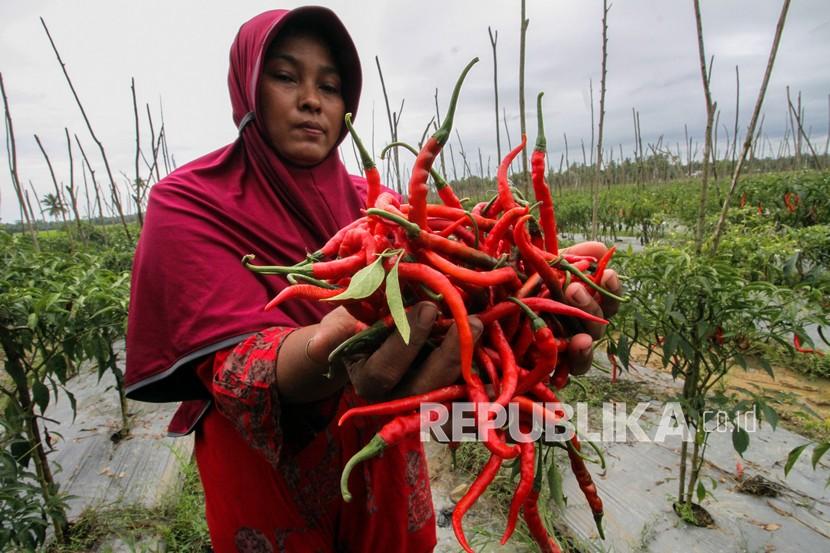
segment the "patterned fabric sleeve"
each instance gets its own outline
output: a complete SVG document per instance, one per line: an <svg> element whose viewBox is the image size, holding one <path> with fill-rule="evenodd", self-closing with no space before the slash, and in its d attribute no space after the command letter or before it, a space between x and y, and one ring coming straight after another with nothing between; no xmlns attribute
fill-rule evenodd
<svg viewBox="0 0 830 553"><path fill-rule="evenodd" d="M282 341L296 328L286 327L272 327L253 335L233 348L217 352L214 357L212 390L217 409L233 424L244 440L265 456L272 466L277 467L283 443L283 431L281 423L281 411L276 382L276 361Z"/></svg>

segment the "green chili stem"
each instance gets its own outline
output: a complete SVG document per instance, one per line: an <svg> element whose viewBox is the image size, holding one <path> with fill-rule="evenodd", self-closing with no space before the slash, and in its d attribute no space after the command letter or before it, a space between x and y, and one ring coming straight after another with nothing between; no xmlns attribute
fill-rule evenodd
<svg viewBox="0 0 830 553"><path fill-rule="evenodd" d="M346 464L341 475L341 480L340 484L341 490L341 494L345 502L350 502L352 498L348 488L348 480L351 473L355 466L361 462L378 456L383 452L387 444L380 436L376 435L363 448L352 456Z"/></svg>
<svg viewBox="0 0 830 553"><path fill-rule="evenodd" d="M549 262L550 265L558 265L560 266L577 277L592 288L601 294L617 300L621 302L629 302L628 298L619 296L605 289L593 282L593 280L569 262L561 257L559 257Z"/></svg>

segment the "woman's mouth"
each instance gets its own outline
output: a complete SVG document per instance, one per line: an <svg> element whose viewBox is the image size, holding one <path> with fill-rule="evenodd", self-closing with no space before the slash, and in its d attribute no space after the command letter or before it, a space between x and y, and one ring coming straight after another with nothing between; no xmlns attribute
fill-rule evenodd
<svg viewBox="0 0 830 553"><path fill-rule="evenodd" d="M308 122L298 125L298 128L305 133L316 136L325 134L321 126L315 123Z"/></svg>

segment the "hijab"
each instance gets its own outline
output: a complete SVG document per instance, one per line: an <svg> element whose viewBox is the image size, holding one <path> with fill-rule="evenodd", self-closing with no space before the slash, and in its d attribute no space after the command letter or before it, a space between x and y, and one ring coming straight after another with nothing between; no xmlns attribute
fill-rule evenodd
<svg viewBox="0 0 830 553"><path fill-rule="evenodd" d="M259 82L268 45L288 25L302 25L317 31L328 43L340 71L346 112L356 113L362 81L360 63L354 44L340 20L329 9L305 6L294 10L273 10L258 15L241 26L231 48L228 80L233 119L240 133L234 142L185 165L155 185L150 193L146 217L134 258L128 326L125 384L129 398L147 401L177 401L208 398L192 367L206 355L235 344L258 331L273 326L305 326L319 321L329 308L316 302L293 301L278 310L265 312L262 307L287 284L282 277L257 275L244 267L240 260L245 254L255 253L257 265L291 265L322 245L336 231L360 216L365 194L365 180L349 176L334 147L323 161L310 169L284 163L268 143L259 105ZM338 143L346 136L343 128Z"/></svg>

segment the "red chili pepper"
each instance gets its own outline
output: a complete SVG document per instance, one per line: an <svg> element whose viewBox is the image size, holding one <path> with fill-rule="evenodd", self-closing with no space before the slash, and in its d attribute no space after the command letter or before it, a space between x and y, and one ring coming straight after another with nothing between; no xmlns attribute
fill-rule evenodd
<svg viewBox="0 0 830 553"><path fill-rule="evenodd" d="M616 355L610 351L610 342L606 351L611 367L611 383L613 384L617 382L617 379L619 370L619 366Z"/></svg>
<svg viewBox="0 0 830 553"><path fill-rule="evenodd" d="M513 402L517 404L520 412L530 415L533 419L549 425L555 424L560 422L565 418L566 414L563 410L552 411L544 405L534 401L523 395L517 395L513 398Z"/></svg>
<svg viewBox="0 0 830 553"><path fill-rule="evenodd" d="M580 448L578 439L574 436L570 443L574 446L567 448L568 455L572 470L593 514L597 529L601 539L604 539L604 532L602 528L603 506L603 502L599 496L595 485L582 457L578 453Z"/></svg>
<svg viewBox="0 0 830 553"><path fill-rule="evenodd" d="M444 254L456 257L472 265L489 269L498 265L499 261L483 252L459 242L442 237L427 230L423 230L418 226L404 218L393 213L376 209L371 209L366 212L372 216L376 215L395 223L405 230L409 238L415 242L418 246Z"/></svg>
<svg viewBox="0 0 830 553"><path fill-rule="evenodd" d="M341 243L337 255L338 258L343 258L361 251L362 239L362 232L369 232L357 226L356 228L352 229L346 234Z"/></svg>
<svg viewBox="0 0 830 553"><path fill-rule="evenodd" d="M353 222L337 231L326 243L326 244L309 256L313 259L321 260L336 255L338 251L342 241L348 232L354 228L366 225L366 218L364 217L353 221Z"/></svg>
<svg viewBox="0 0 830 553"><path fill-rule="evenodd" d="M419 153L414 164L409 184L409 203L411 207L410 220L423 229L427 228L427 198L428 190L427 181L432 164L444 145L448 141L453 122L455 109L463 80L473 65L477 62L479 58L474 58L464 69L454 88L445 119L441 126L427 141Z"/></svg>
<svg viewBox="0 0 830 553"><path fill-rule="evenodd" d="M824 352L810 348L802 348L800 340L797 334L793 334L793 341L796 351L807 354L815 354L820 356L824 356Z"/></svg>
<svg viewBox="0 0 830 553"><path fill-rule="evenodd" d="M513 345L514 353L517 360L521 361L524 357L528 349L533 342L534 336L534 332L528 319L524 319L521 324L517 337Z"/></svg>
<svg viewBox="0 0 830 553"><path fill-rule="evenodd" d="M608 324L607 320L597 317L578 308L548 298L532 297L528 297L521 300L535 312L552 313L558 315L569 316L585 320L602 324ZM476 314L482 321L486 325L518 311L520 307L511 301L505 301L496 304L481 313Z"/></svg>
<svg viewBox="0 0 830 553"><path fill-rule="evenodd" d="M534 336L534 341L539 352L534 368L527 377L522 379L518 385L515 394L521 394L530 389L549 375L556 366L558 359L558 349L554 335L546 323L525 303L515 298L511 298L528 316L532 325Z"/></svg>
<svg viewBox="0 0 830 553"><path fill-rule="evenodd" d="M476 286L487 287L498 286L504 284L509 284L512 289L516 289L521 286L521 282L515 271L512 267L504 267L488 271L477 271L458 266L435 252L425 249L419 252L429 264L448 276L466 284L470 284Z"/></svg>
<svg viewBox="0 0 830 553"><path fill-rule="evenodd" d="M493 387L494 393L497 394L500 387L500 381L496 367L491 358L481 347L476 346L474 352L475 358L477 363L484 371Z"/></svg>
<svg viewBox="0 0 830 553"><path fill-rule="evenodd" d="M367 181L367 199L366 204L367 208L374 207L378 197L381 192L381 181L379 172L371 156L365 148L362 142L353 127L351 121L351 113L345 114L345 124L356 146L361 157L365 177Z"/></svg>
<svg viewBox="0 0 830 553"><path fill-rule="evenodd" d="M466 552L470 553L474 553L467 540L464 534L462 522L464 515L487 489L497 475L502 463L502 458L496 455L491 455L489 459L476 478L465 495L461 498L454 508L452 518L452 526L457 539Z"/></svg>
<svg viewBox="0 0 830 553"><path fill-rule="evenodd" d="M418 263L399 263L398 268L400 279L407 281L415 281L424 284L434 291L442 295L445 303L450 310L456 322L459 342L461 371L463 377L468 386L474 385L472 369L473 348L474 342L468 319L468 313L460 295L446 276L432 268L426 265Z"/></svg>
<svg viewBox="0 0 830 553"><path fill-rule="evenodd" d="M409 415L396 417L384 425L365 446L351 457L344 467L341 476L341 494L345 502L350 502L352 497L348 487L349 476L356 465L366 460L379 456L385 449L398 443L414 433L419 432L423 421L432 420L439 414L435 411L431 410L423 413L416 413Z"/></svg>
<svg viewBox="0 0 830 553"><path fill-rule="evenodd" d="M558 241L556 221L551 191L545 181L546 166L545 162L546 148L546 139L544 133L542 106L542 91L537 98L537 114L538 130L537 139L531 159L532 180L536 201L541 203L540 208L540 223L544 237L545 250L554 254L558 254Z"/></svg>
<svg viewBox="0 0 830 553"><path fill-rule="evenodd" d="M527 297L533 294L536 290L542 283L541 276L537 273L533 273L524 283L515 296L520 299Z"/></svg>
<svg viewBox="0 0 830 553"><path fill-rule="evenodd" d="M331 298L345 291L345 288L337 288L333 289L323 288L310 284L297 284L285 288L278 293L264 308L265 311L270 311L285 301L296 298L311 300L319 300Z"/></svg>
<svg viewBox="0 0 830 553"><path fill-rule="evenodd" d="M740 205L741 208L745 207L745 206L747 202L747 193L745 192L741 194Z"/></svg>
<svg viewBox="0 0 830 553"><path fill-rule="evenodd" d="M549 536L538 510L538 501L541 489L542 478L541 461L541 456L539 456L539 462L531 491L526 500L522 511L524 519L529 531L536 542L540 552L545 553L561 553L561 550L555 540Z"/></svg>
<svg viewBox="0 0 830 553"><path fill-rule="evenodd" d="M431 168L430 173L434 181L438 195L444 204L450 207L462 209L464 208L449 184L437 171ZM403 147L418 157L419 152L411 145L401 141L388 144L381 152L381 159L384 159L387 151L393 147Z"/></svg>
<svg viewBox="0 0 830 553"><path fill-rule="evenodd" d="M531 441L518 444L521 450L521 454L519 458L520 466L520 481L514 493L509 510L506 528L500 542L502 546L507 542L514 530L521 509L529 497L534 485L535 451L535 444Z"/></svg>
<svg viewBox="0 0 830 553"><path fill-rule="evenodd" d="M495 225L487 236L482 249L487 253L491 255L495 255L497 247L504 236L516 219L528 212L527 208L522 206L518 206L509 210L500 217Z"/></svg>
<svg viewBox="0 0 830 553"><path fill-rule="evenodd" d="M493 403L506 406L514 396L518 380L518 369L512 349L503 332L500 324L496 321L487 326L488 336L492 345L494 345L501 359L502 371L501 383L498 395Z"/></svg>
<svg viewBox="0 0 830 553"><path fill-rule="evenodd" d="M329 261L323 261L309 264L293 266L263 266L250 264L253 255L246 255L242 261L249 270L262 274L279 274L286 275L294 273L310 276L323 280L336 280L345 276L350 276L366 265L366 259L363 251L350 256Z"/></svg>
<svg viewBox="0 0 830 553"><path fill-rule="evenodd" d="M453 234L457 229L462 228L470 221L468 217L464 216L448 224L441 229L438 233L441 236L447 238ZM434 229L434 225L432 220L429 220L430 229Z"/></svg>
<svg viewBox="0 0 830 553"><path fill-rule="evenodd" d="M538 249L530 243L529 236L525 227L526 221L532 217L528 215L520 218L514 227L514 240L524 261L528 263L533 270L539 273L544 283L555 300L560 301L565 298L561 287L560 278L556 271L546 261Z"/></svg>
<svg viewBox="0 0 830 553"><path fill-rule="evenodd" d="M784 201L787 208L790 213L794 213L797 211L800 200L800 198L798 194L791 192L787 192L784 196Z"/></svg>
<svg viewBox="0 0 830 553"><path fill-rule="evenodd" d="M350 408L342 415L338 422L338 426L342 426L348 420L355 417L386 415L397 415L420 408L421 403L442 403L460 399L466 395L466 388L462 385L451 385L422 394L394 400L362 406Z"/></svg>
<svg viewBox="0 0 830 553"><path fill-rule="evenodd" d="M522 139L519 145L508 153L501 162L497 171L498 205L500 210L506 212L516 207L516 203L510 188L508 177L508 170L511 164L518 154L522 152L526 145L527 137L523 133ZM493 213L493 206L487 213Z"/></svg>
<svg viewBox="0 0 830 553"><path fill-rule="evenodd" d="M428 217L432 217L453 220L469 215L468 214L465 210L438 204L427 204L427 213ZM480 229L485 230L489 230L498 223L496 219L485 217L474 212L469 213L473 218ZM412 210L410 204L402 204L399 209L406 215Z"/></svg>
<svg viewBox="0 0 830 553"><path fill-rule="evenodd" d="M607 250L597 263L596 269L592 279L597 286L601 286L601 282L603 274L608 264L616 251L616 247L612 246L611 248Z"/></svg>

